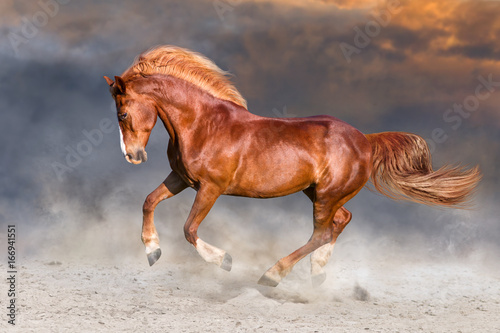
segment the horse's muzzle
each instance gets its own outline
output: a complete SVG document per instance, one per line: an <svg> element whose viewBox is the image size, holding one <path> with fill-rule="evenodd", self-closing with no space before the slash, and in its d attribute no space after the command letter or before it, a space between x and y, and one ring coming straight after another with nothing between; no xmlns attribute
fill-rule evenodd
<svg viewBox="0 0 500 333"><path fill-rule="evenodd" d="M140 149L133 154L131 153L129 153L125 155L125 160L126 158L127 162L134 164L139 164L147 161L147 154L145 150L144 149Z"/></svg>

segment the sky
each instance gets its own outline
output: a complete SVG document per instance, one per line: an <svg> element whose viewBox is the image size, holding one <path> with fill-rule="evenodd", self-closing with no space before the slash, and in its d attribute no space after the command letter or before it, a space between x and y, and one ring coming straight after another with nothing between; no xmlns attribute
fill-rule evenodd
<svg viewBox="0 0 500 333"><path fill-rule="evenodd" d="M107 255L115 247L129 254L141 250L140 235L143 199L171 172L166 157L168 135L159 121L148 145L148 162L138 166L127 164L120 151L116 114L103 74L112 77L123 72L138 54L158 44L172 44L201 52L232 74L234 84L247 100L249 111L263 116L282 117L328 114L340 118L366 133L403 130L424 136L432 151L435 168L448 164L480 165L484 177L475 196L475 209L466 211L433 208L412 203L394 201L364 190L346 205L353 213L353 220L340 239L362 239L374 244L390 243L401 249L410 246L432 256L489 258L500 253L499 190L500 140L500 44L500 1L434 1L306 0L122 1L91 1L45 0L31 2L1 1L0 42L0 105L2 112L0 124L0 220L2 225L15 224L20 231L19 241L25 256L65 253L80 255L95 246L95 255ZM264 200L221 197L199 231L226 244L237 242L220 229L239 230L238 236L266 234L277 244L286 236L296 241L292 251L308 238L312 229L312 208L306 196L298 194L284 198ZM156 216L160 236L171 241L170 247L188 247L181 230L195 194L191 189L159 205ZM266 251L255 247L247 245L248 251Z"/></svg>

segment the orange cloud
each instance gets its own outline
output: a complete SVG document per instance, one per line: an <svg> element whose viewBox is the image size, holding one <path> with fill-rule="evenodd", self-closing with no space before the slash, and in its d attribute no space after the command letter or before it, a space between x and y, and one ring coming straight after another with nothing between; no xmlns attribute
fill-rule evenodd
<svg viewBox="0 0 500 333"><path fill-rule="evenodd" d="M381 1L365 0L320 0L321 2L335 5L339 8L346 9L357 9L372 8L378 5Z"/></svg>

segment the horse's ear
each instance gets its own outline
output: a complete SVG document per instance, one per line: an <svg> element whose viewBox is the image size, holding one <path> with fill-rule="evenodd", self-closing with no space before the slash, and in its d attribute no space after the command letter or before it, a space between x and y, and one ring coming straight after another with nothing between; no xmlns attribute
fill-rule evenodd
<svg viewBox="0 0 500 333"><path fill-rule="evenodd" d="M111 86L115 83L114 82L113 80L106 76L104 76L104 78L110 87Z"/></svg>
<svg viewBox="0 0 500 333"><path fill-rule="evenodd" d="M125 94L125 83L123 79L119 76L115 76L115 86L117 94Z"/></svg>

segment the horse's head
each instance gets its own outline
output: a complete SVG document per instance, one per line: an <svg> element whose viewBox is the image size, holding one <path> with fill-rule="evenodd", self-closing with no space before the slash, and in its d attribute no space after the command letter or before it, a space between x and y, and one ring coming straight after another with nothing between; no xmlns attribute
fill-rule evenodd
<svg viewBox="0 0 500 333"><path fill-rule="evenodd" d="M142 94L138 94L131 87L126 85L123 79L119 76L115 76L115 81L105 76L104 77L110 87L110 91L116 103L117 113L119 123L121 148L126 160L130 163L135 164L139 164L147 160L147 154L145 150L151 131L156 123L157 113L153 100Z"/></svg>

